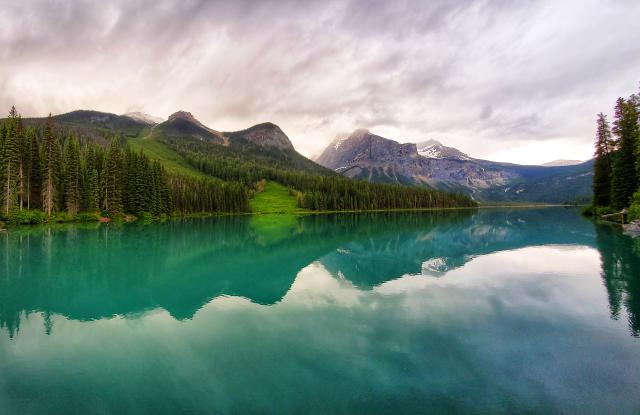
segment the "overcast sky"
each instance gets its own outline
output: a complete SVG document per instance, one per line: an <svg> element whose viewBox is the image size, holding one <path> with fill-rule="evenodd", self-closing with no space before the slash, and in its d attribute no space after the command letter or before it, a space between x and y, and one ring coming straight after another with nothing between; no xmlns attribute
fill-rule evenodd
<svg viewBox="0 0 640 415"><path fill-rule="evenodd" d="M640 78L640 0L517 1L513 0L311 1L241 1L10 1L0 0L0 106L5 113L14 104L25 117L87 109L118 113L141 111L165 118L176 110L187 110L213 129L228 131L270 120L280 126L303 155L315 155L338 134L361 128L404 142L435 138L479 158L535 164L559 158L586 159L591 156L596 113L611 113L616 98L636 92Z"/></svg>

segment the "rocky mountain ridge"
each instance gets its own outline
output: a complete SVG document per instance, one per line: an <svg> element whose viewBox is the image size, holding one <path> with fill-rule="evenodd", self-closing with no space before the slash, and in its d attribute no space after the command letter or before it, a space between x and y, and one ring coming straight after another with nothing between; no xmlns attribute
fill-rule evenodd
<svg viewBox="0 0 640 415"><path fill-rule="evenodd" d="M426 186L465 193L480 201L497 202L547 202L560 203L589 197L591 192L592 168L592 161L576 165L548 167L538 166L528 166L475 159L454 148L445 146L435 140L426 141L418 144L408 143L403 144L371 133L367 130L356 130L352 135L335 139L316 160L320 164L346 176L376 182Z"/></svg>

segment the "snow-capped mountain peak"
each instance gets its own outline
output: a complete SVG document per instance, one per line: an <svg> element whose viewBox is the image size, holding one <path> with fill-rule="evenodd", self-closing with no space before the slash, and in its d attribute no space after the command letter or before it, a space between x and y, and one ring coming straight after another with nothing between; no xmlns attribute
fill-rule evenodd
<svg viewBox="0 0 640 415"><path fill-rule="evenodd" d="M146 113L140 112L130 112L123 114L123 116L151 125L159 124L164 121L162 118L151 115Z"/></svg>
<svg viewBox="0 0 640 415"><path fill-rule="evenodd" d="M454 148L445 146L437 140L431 139L423 142L417 143L417 148L418 154L426 158L437 159L447 159L470 160L471 158L464 153Z"/></svg>

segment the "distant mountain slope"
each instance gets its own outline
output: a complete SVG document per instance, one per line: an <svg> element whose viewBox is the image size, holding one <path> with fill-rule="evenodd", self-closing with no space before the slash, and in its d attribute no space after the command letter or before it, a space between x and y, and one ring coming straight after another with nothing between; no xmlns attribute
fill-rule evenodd
<svg viewBox="0 0 640 415"><path fill-rule="evenodd" d="M115 134L125 137L136 137L151 126L148 123L128 116L89 110L79 110L53 116L54 126L63 136L71 133L83 138L105 145L108 144ZM46 123L47 117L42 117L38 118L24 118L25 125L30 125L41 127Z"/></svg>
<svg viewBox="0 0 640 415"><path fill-rule="evenodd" d="M73 125L78 126L90 126L101 129L112 130L129 130L140 129L148 125L144 122L127 116L122 116L114 114L88 110L78 110L71 112L53 116L54 121L59 124ZM45 121L45 118L40 119Z"/></svg>
<svg viewBox="0 0 640 415"><path fill-rule="evenodd" d="M505 186L487 189L482 192L481 199L491 201L500 201L550 203L561 203L570 202L585 203L590 200L592 192L593 168L593 159L576 165L536 168L538 166L518 166L513 169L523 177Z"/></svg>
<svg viewBox="0 0 640 415"><path fill-rule="evenodd" d="M316 160L320 164L346 176L375 182L411 184L421 186L425 185L444 190L461 192L469 195L478 200L488 202L537 202L560 203L587 199L591 195L592 161L570 166L545 167L541 166L527 166L474 159L456 149L445 146L434 140L418 144L408 143L402 144L371 133L366 130L358 130L349 136L334 140Z"/></svg>
<svg viewBox="0 0 640 415"><path fill-rule="evenodd" d="M550 162L544 163L541 165L547 167L568 166L575 165L583 163L584 162L579 160L575 160L557 159L559 160L554 160Z"/></svg>

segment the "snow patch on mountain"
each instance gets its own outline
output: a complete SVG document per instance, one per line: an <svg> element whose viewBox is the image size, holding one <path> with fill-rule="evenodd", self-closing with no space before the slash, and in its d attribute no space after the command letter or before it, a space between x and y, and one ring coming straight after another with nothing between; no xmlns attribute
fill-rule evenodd
<svg viewBox="0 0 640 415"><path fill-rule="evenodd" d="M417 143L417 150L419 155L431 159L447 159L468 160L472 159L464 153L454 148L445 146L437 140L432 139L424 142Z"/></svg>
<svg viewBox="0 0 640 415"><path fill-rule="evenodd" d="M544 163L541 165L547 167L570 166L575 165L583 163L583 161L578 160L574 160L559 159L550 162Z"/></svg>
<svg viewBox="0 0 640 415"><path fill-rule="evenodd" d="M146 113L140 112L129 112L122 115L124 116L133 119L137 121L140 121L149 125L155 125L160 123L164 121L162 118L151 115Z"/></svg>
<svg viewBox="0 0 640 415"><path fill-rule="evenodd" d="M335 150L338 150L341 145L347 140L349 139L349 137L345 137L343 138L339 138L334 141L334 145L333 146Z"/></svg>

